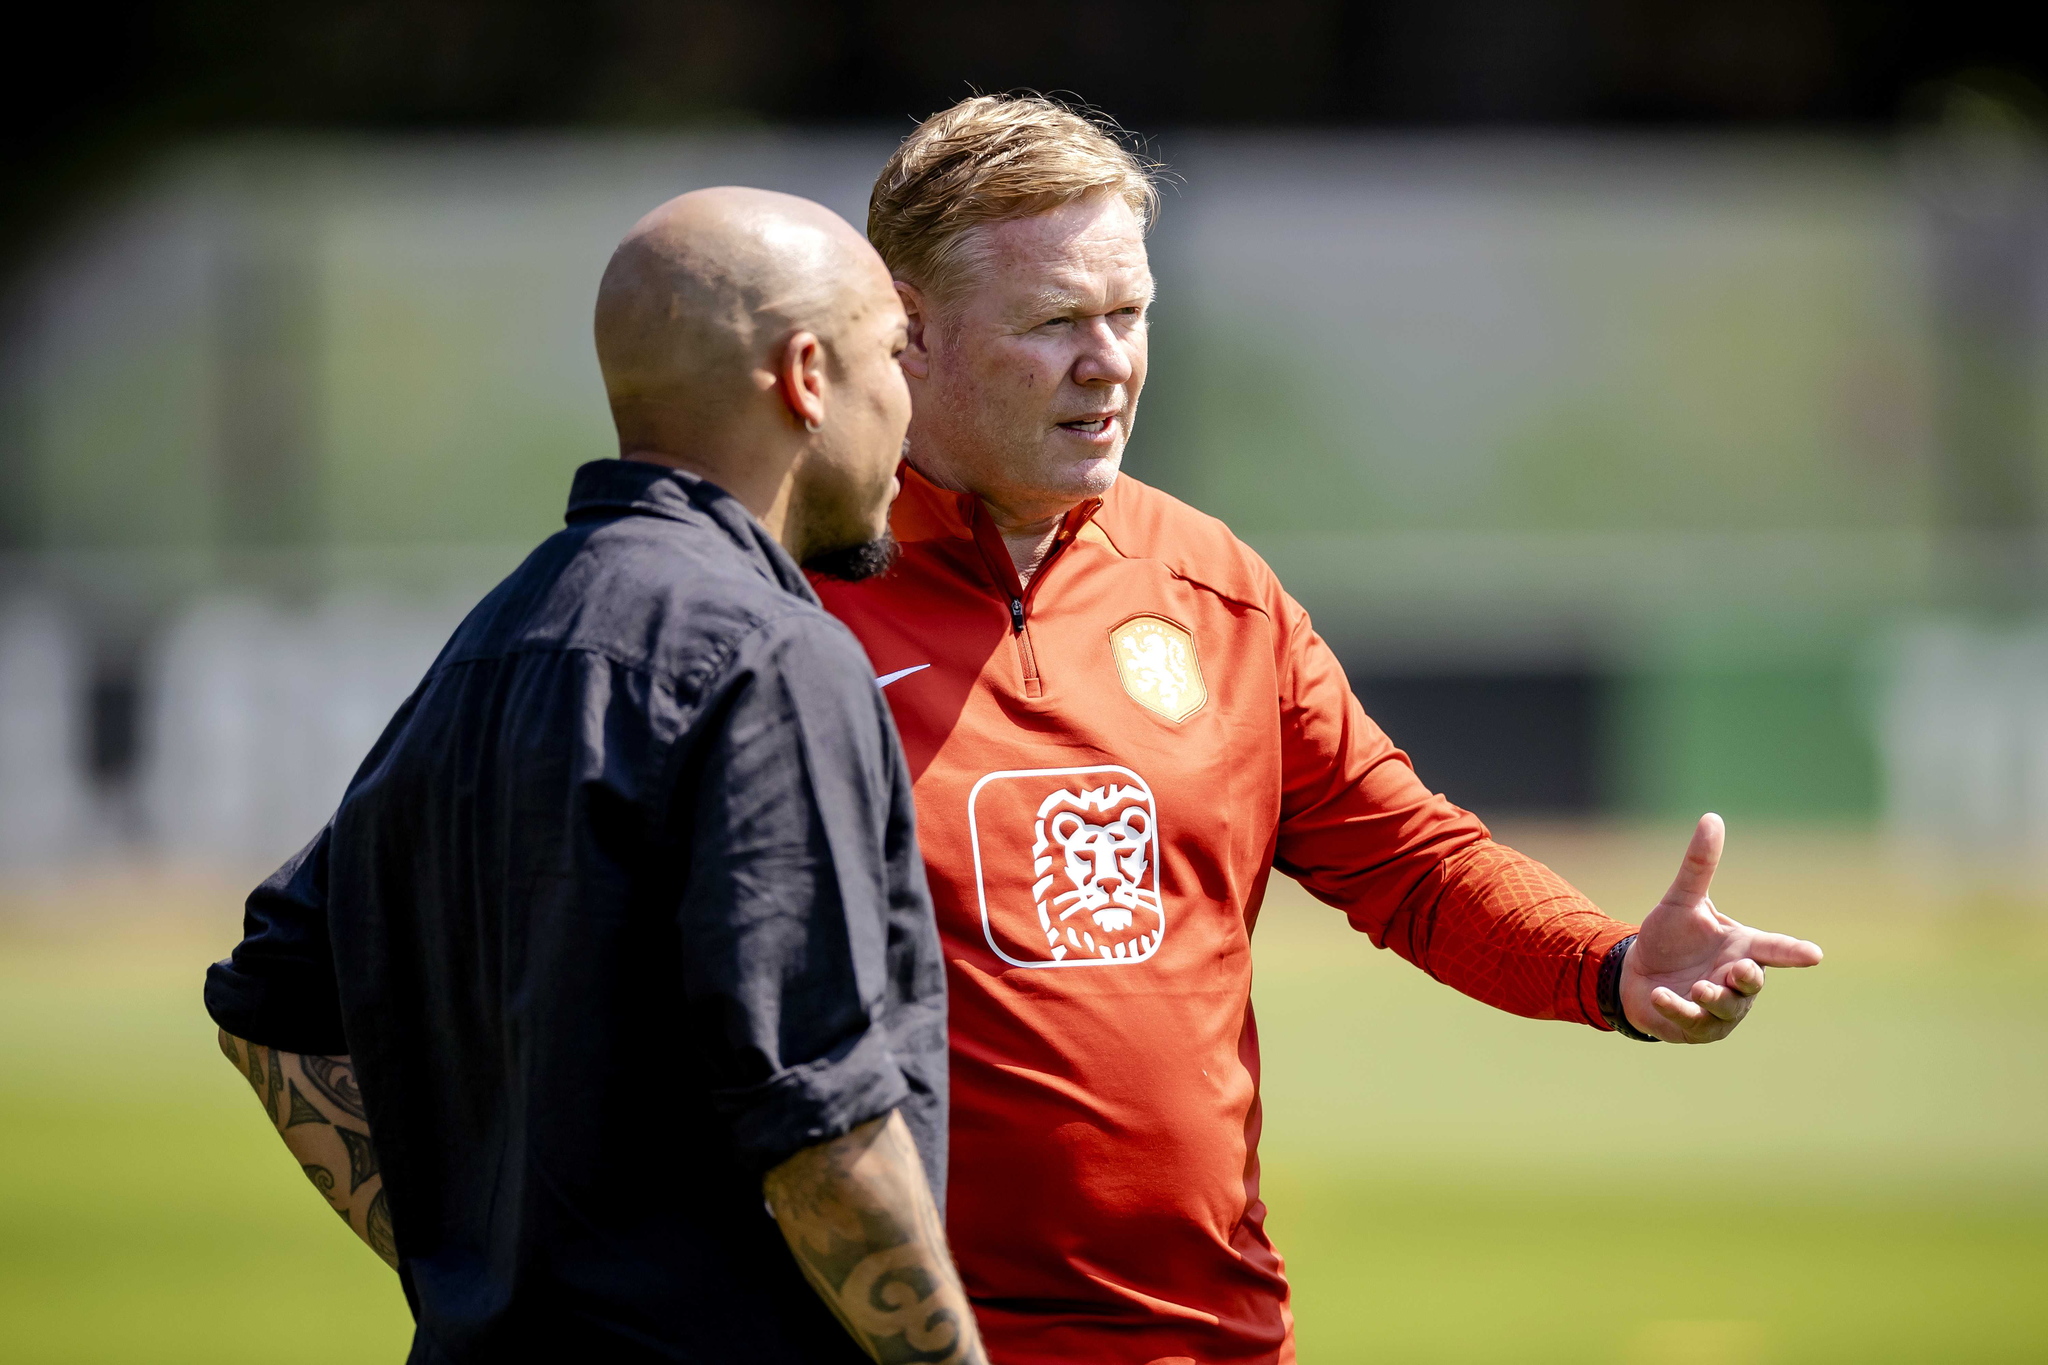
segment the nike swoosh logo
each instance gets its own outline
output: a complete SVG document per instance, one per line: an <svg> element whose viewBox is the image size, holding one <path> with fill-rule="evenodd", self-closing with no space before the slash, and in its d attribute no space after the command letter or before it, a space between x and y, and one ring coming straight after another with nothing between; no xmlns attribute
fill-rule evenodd
<svg viewBox="0 0 2048 1365"><path fill-rule="evenodd" d="M875 684L878 689L885 688L892 683L910 675L929 668L931 664L921 664L880 676L875 679Z"/></svg>

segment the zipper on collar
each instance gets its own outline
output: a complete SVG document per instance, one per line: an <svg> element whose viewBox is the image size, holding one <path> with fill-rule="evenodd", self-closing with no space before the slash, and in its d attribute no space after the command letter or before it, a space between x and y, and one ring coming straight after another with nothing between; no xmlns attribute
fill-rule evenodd
<svg viewBox="0 0 2048 1365"><path fill-rule="evenodd" d="M1100 499L1090 499L1069 510L1055 534L1053 544L1038 567L1028 587L1022 583L1010 554L987 511L976 498L971 511L973 535L995 584L1007 600L1012 636L1017 645L1024 692L1027 698L1041 697L1044 689L1027 621L1030 603L1054 563L1078 531L1101 506Z"/></svg>
<svg viewBox="0 0 2048 1365"><path fill-rule="evenodd" d="M1025 624L1025 599L1012 595L1010 602L1013 636L1017 644L1025 694L1029 698L1039 698L1043 692L1043 686L1030 636Z"/></svg>

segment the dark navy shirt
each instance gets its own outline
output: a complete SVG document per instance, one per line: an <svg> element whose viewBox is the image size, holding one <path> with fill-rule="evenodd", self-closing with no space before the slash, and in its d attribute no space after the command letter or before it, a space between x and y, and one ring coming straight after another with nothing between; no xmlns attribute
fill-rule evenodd
<svg viewBox="0 0 2048 1365"><path fill-rule="evenodd" d="M646 463L604 460L576 472L567 522L471 613L366 759L328 828L249 897L243 942L207 975L208 1011L229 1033L292 1052L352 1055L384 1174L405 1286L418 1321L414 1363L510 1360L818 1362L865 1359L803 1279L763 1203L760 1175L787 1156L897 1108L904 1114L943 1208L946 1054L943 970L914 832L909 774L865 655L848 631L824 612L797 566L738 502L708 482Z"/></svg>

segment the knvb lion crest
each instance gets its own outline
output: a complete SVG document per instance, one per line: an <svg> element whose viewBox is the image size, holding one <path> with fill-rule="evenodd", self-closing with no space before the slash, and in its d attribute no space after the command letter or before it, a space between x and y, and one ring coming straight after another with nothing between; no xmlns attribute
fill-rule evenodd
<svg viewBox="0 0 2048 1365"><path fill-rule="evenodd" d="M1035 967L1131 964L1155 955L1165 932L1157 863L1158 811L1151 790L1136 773L1116 765L1098 767L994 772L978 781L969 796L969 816L984 931L992 950L1012 965Z"/></svg>
<svg viewBox="0 0 2048 1365"><path fill-rule="evenodd" d="M1111 630L1111 644L1120 680L1127 694L1141 705L1177 724L1198 710L1207 700L1206 685L1190 632L1161 616L1139 615Z"/></svg>

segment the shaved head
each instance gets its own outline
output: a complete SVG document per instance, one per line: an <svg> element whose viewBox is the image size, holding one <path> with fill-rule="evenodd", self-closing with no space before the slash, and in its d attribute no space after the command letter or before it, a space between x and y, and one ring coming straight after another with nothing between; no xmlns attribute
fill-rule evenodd
<svg viewBox="0 0 2048 1365"><path fill-rule="evenodd" d="M880 537L909 405L895 358L905 321L889 272L861 234L835 213L805 198L756 189L720 186L672 198L640 220L617 247L600 283L595 313L595 344L623 455L690 468L739 498L801 559Z"/></svg>
<svg viewBox="0 0 2048 1365"><path fill-rule="evenodd" d="M758 391L753 377L774 344L795 330L809 330L830 346L855 311L875 300L841 282L883 269L864 239L837 214L805 198L755 189L722 186L672 198L640 220L617 248L600 283L595 322L598 357L624 448L692 418L712 426Z"/></svg>

